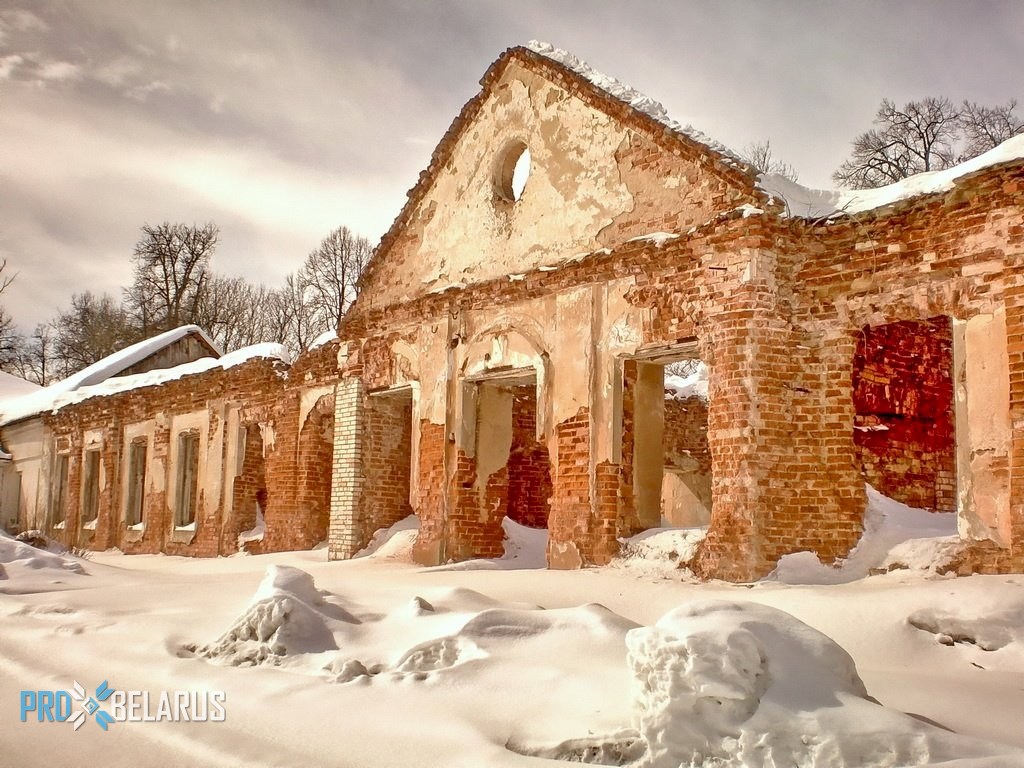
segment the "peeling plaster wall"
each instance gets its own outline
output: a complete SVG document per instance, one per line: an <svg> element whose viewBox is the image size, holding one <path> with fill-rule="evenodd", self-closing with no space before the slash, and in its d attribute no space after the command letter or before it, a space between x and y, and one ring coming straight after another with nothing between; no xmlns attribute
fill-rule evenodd
<svg viewBox="0 0 1024 768"><path fill-rule="evenodd" d="M954 324L954 369L958 454L958 519L960 536L973 540L990 540L1003 547L1010 546L1012 539L1010 516L1010 466L1012 430L1010 414L1009 362L1007 353L1005 312L1000 310L992 314L977 315L964 322Z"/></svg>
<svg viewBox="0 0 1024 768"><path fill-rule="evenodd" d="M514 62L491 89L472 125L467 126L410 222L365 286L363 303L378 306L457 286L535 269L656 231L685 229L708 220L713 214L754 200L749 191L737 191L705 171L692 160L664 151L644 131L629 127L555 83ZM495 177L507 146L524 141L531 154L531 172L519 202L505 201L495 190Z"/></svg>
<svg viewBox="0 0 1024 768"><path fill-rule="evenodd" d="M3 514L4 521L13 519L20 530L45 529L48 497L45 481L48 473L44 471L45 462L49 461L49 453L46 448L50 441L49 431L45 429L41 418L33 418L3 428L3 446L14 457L11 470L20 474L20 492L16 507L12 510L4 509Z"/></svg>

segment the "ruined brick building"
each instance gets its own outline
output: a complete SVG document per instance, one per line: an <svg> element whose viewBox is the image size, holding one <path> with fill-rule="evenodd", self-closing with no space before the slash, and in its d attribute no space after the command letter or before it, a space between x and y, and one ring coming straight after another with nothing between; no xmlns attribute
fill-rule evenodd
<svg viewBox="0 0 1024 768"><path fill-rule="evenodd" d="M931 509L960 511L964 568L1024 568L1024 218L1024 148L1017 142L1009 160L964 168L931 195L876 191L864 200L812 193L780 179L764 179L725 149L667 119L657 106L561 52L541 45L508 50L484 74L481 91L453 122L364 275L360 296L341 326L330 556L350 557L374 528L415 510L421 521L415 557L426 564L501 553L501 518L544 520L549 531L549 565L562 568L604 563L618 552L618 539L659 524L667 457L683 452L710 475L710 529L694 566L705 575L741 580L762 576L785 553L809 549L828 562L846 555L862 533L866 478L890 496ZM671 361L703 360L709 371L707 408L666 409L662 368Z"/></svg>
<svg viewBox="0 0 1024 768"><path fill-rule="evenodd" d="M507 50L484 74L481 91L457 116L362 277L360 294L332 342L290 364L257 356L152 386L70 403L47 417L72 460L67 497L91 502L73 467L99 461L111 494L100 499L92 545L201 554L230 551L261 509L266 519L262 550L309 546L327 535L331 559L352 557L377 529L415 513L420 525L414 556L424 565L502 553L502 518L549 530L548 563L558 569L605 563L617 553L620 539L668 520L709 526L693 566L702 575L742 581L763 576L786 553L809 550L828 562L845 556L863 533L866 481L900 501L938 511L958 511L962 547L954 567L962 572L1024 569L1024 137L956 169L892 188L845 194L815 192L757 172L708 138L669 121L658 105L549 46L533 45ZM161 462L142 516L158 530L151 537L131 535L132 446L141 439ZM179 519L183 459L199 451L212 463L192 529ZM707 396L665 397L665 365L689 360L705 364ZM89 459L90 436L97 430L117 451Z"/></svg>
<svg viewBox="0 0 1024 768"><path fill-rule="evenodd" d="M211 556L236 553L242 547L251 552L311 548L327 536L337 342L325 343L292 364L279 344L262 344L223 356L198 328L187 325L120 351L61 383L0 407L0 433L12 459L0 471L17 491L0 499L2 518L8 530L42 530L69 546L100 550L115 546L125 552Z"/></svg>

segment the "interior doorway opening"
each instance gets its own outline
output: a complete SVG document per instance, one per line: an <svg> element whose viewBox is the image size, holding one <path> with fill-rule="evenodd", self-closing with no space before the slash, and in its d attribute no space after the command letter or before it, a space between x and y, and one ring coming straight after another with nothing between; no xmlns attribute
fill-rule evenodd
<svg viewBox="0 0 1024 768"><path fill-rule="evenodd" d="M712 505L712 477L711 454L708 439L708 367L696 355L695 345L687 345L645 358L628 359L623 361L622 430L623 500L626 508L627 536L655 527L701 527L709 525Z"/></svg>
<svg viewBox="0 0 1024 768"><path fill-rule="evenodd" d="M365 523L362 527L366 538L377 529L388 527L413 514L412 495L412 472L414 464L413 429L414 395L412 387L406 386L372 393L367 399L364 427Z"/></svg>
<svg viewBox="0 0 1024 768"><path fill-rule="evenodd" d="M477 488L489 518L500 522L505 517L523 526L540 529L547 528L553 489L552 469L547 445L538 437L538 409L536 375L531 371L485 379L477 382L476 447Z"/></svg>

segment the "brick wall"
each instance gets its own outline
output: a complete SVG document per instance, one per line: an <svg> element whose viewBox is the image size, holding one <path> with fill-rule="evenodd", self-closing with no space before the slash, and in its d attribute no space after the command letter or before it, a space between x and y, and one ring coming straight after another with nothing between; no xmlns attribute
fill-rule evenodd
<svg viewBox="0 0 1024 768"><path fill-rule="evenodd" d="M708 405L706 400L695 396L681 399L669 399L665 401L665 424L663 436L664 468L667 482L663 483L663 514L670 525L700 525L706 523L711 507L711 468L712 460L708 438Z"/></svg>
<svg viewBox="0 0 1024 768"><path fill-rule="evenodd" d="M666 399L665 404L665 426L663 442L666 467L685 468L692 467L692 471L707 475L711 474L711 455L707 432L708 418L708 404L706 400L696 396L679 399Z"/></svg>
<svg viewBox="0 0 1024 768"><path fill-rule="evenodd" d="M856 411L854 441L858 448L861 469L867 481L884 494L911 506L947 512L956 510L956 480L952 369L952 328L949 319L944 317L921 321L906 321L865 328L859 337L853 363L853 394Z"/></svg>
<svg viewBox="0 0 1024 768"><path fill-rule="evenodd" d="M499 279L387 306L367 302L341 329L350 339L379 338L397 328L427 327L453 311L485 319L527 301L612 280L633 282L624 295L634 313L641 348L661 348L694 340L711 369L707 435L712 467L713 501L711 531L694 565L704 575L743 580L762 576L786 553L808 549L829 562L846 555L860 537L865 502L862 472L866 453L854 428L870 414L857 414L853 380L854 360L863 328L947 316L961 320L1005 310L1010 361L1010 393L1013 445L1005 466L1010 479L1012 545L969 544L960 562L964 570L1024 569L1024 306L1024 172L1019 164L975 173L953 191L830 222L725 214L660 247L644 242L625 243L549 269L529 271L518 280ZM625 438L621 462L593 461L588 408L553 427L552 440L557 449L550 519L549 563L559 568L606 560L618 533L628 531L629 457ZM420 507L428 511L422 540L443 551L445 490L438 491L427 504L426 481L444 477L444 427L435 425L434 447L420 458ZM448 456L456 486L475 479L469 459ZM565 360L550 360L556 380ZM623 421L628 433L628 395L623 401Z"/></svg>
<svg viewBox="0 0 1024 768"><path fill-rule="evenodd" d="M547 446L537 440L536 433L536 390L532 387L519 387L514 395L512 413L513 425L512 444L508 464L507 515L516 522L530 527L545 528L547 524L552 492L552 480L551 465Z"/></svg>
<svg viewBox="0 0 1024 768"><path fill-rule="evenodd" d="M331 472L333 393L322 397L301 440L298 419L304 393L312 389L331 389L336 370L337 342L303 356L291 368L277 359L255 358L227 369L216 368L159 384L88 399L43 416L56 441L70 444L66 526L54 534L64 542L95 549L118 547L128 554L161 552L190 556L214 556L235 553L238 533L254 526L256 500L265 493L266 538L250 546L258 552L310 547L325 537ZM185 429L200 433L198 494L194 530L175 529L170 505L179 470L173 464L179 432ZM126 457L128 446L141 425L145 426L147 461L142 530L129 530L124 523ZM81 468L84 436L102 430L101 457L104 479L95 531L80 526ZM241 458L232 452L243 428L246 440Z"/></svg>

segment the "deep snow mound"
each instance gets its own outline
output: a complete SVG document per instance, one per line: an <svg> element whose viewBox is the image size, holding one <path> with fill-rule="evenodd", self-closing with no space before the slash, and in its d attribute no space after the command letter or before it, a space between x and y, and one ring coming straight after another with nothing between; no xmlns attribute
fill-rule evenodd
<svg viewBox="0 0 1024 768"><path fill-rule="evenodd" d="M869 698L851 657L831 639L785 612L757 604L710 600L685 605L665 615L654 627L636 629L627 634L628 658L634 677L633 703L638 729L648 751L636 764L650 768L686 766L786 766L814 768L922 765L960 757L983 757L1008 753L995 745L960 737L883 707Z"/></svg>
<svg viewBox="0 0 1024 768"><path fill-rule="evenodd" d="M286 656L336 650L337 646L331 624L339 620L354 623L355 619L337 607L326 603L308 573L290 566L272 565L268 569L249 606L224 635L213 643L195 649L196 654L219 663L237 666L249 666L263 664L280 664Z"/></svg>
<svg viewBox="0 0 1024 768"><path fill-rule="evenodd" d="M51 547L41 548L12 537L0 530L0 579L8 578L8 570L12 573L18 569L50 569L81 574L86 573L80 562L74 556L53 551Z"/></svg>

